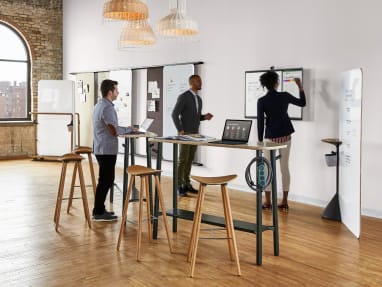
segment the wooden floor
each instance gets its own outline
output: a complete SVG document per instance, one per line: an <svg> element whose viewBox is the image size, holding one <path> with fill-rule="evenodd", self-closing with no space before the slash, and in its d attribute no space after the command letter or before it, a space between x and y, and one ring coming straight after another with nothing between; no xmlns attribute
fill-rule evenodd
<svg viewBox="0 0 382 287"><path fill-rule="evenodd" d="M75 200L72 212L68 215L63 207L58 234L54 231L53 215L61 167L59 163L24 160L0 161L0 190L2 198L0 202L1 213L0 222L0 286L186 286L382 286L382 220L363 217L361 240L355 239L341 223L324 220L320 217L321 208L291 202L289 213L280 213L280 257L273 256L272 232L264 233L262 266L255 265L255 235L236 231L242 273L241 277L236 276L235 264L229 260L226 241L200 240L194 279L188 277L189 265L185 260L191 226L191 221L179 220L179 232L171 234L176 254L169 254L162 221L160 221L159 239L151 244L147 242L147 230L143 229L142 262L135 262L137 225L128 222L120 252L115 251L120 223L104 223L94 222L91 230L86 225L80 200ZM253 221L255 216L255 194L230 190L234 219ZM209 213L222 214L220 194L213 188L207 190L205 208ZM167 208L171 205L170 178L163 178L163 185L166 196ZM194 209L195 196L187 198L180 198L179 204L183 208ZM116 192L114 206L107 206L119 215L121 211L121 194ZM128 219L133 221L137 216L137 204L132 204ZM271 212L263 212L264 220L270 224ZM92 190L89 186L88 195L91 207L93 202ZM122 182L122 170L117 171L117 182ZM85 169L86 183L90 183L87 169Z"/></svg>

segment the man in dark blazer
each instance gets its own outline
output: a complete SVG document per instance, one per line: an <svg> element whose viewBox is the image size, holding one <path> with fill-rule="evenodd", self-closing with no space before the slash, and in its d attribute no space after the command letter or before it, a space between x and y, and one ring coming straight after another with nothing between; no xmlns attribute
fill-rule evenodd
<svg viewBox="0 0 382 287"><path fill-rule="evenodd" d="M202 88L202 82L200 76L196 75L189 76L190 89L179 96L176 104L172 113L172 117L175 125L178 131L179 135L190 134L197 134L199 130L200 121L209 120L214 116L209 113L203 115L201 114L202 108L202 99L196 94ZM197 190L193 188L190 182L190 175L192 162L194 158L196 147L195 145L181 145L180 150L178 164L178 191L180 196L187 196L187 191L197 193Z"/></svg>

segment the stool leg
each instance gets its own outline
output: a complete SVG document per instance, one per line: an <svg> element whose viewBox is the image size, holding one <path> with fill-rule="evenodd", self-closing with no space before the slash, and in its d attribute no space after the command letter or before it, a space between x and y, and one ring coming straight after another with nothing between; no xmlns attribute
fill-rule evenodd
<svg viewBox="0 0 382 287"><path fill-rule="evenodd" d="M56 204L54 216L54 223L56 223L57 219L57 213L58 207L60 200L60 194L61 188L63 188L65 180L66 167L66 163L64 162L63 162L61 171L60 180L58 188Z"/></svg>
<svg viewBox="0 0 382 287"><path fill-rule="evenodd" d="M139 203L139 211L138 226L137 243L137 247L136 260L139 261L140 259L141 238L142 226L142 216L143 202L143 198L144 180L142 176L141 176L140 180Z"/></svg>
<svg viewBox="0 0 382 287"><path fill-rule="evenodd" d="M230 258L233 262L235 260L233 248L232 240L232 235L231 233L232 227L230 224L228 213L228 208L227 208L229 203L227 203L226 193L224 192L223 185L221 185L221 192L223 203L224 217L226 225L227 239L230 256Z"/></svg>
<svg viewBox="0 0 382 287"><path fill-rule="evenodd" d="M195 208L194 214L194 218L192 231L190 244L189 247L189 252L187 260L189 262L191 262L195 245L198 222L200 216L200 221L202 217L201 206L201 202L202 194L204 194L204 185L200 184L199 192L198 193L197 204Z"/></svg>
<svg viewBox="0 0 382 287"><path fill-rule="evenodd" d="M148 225L148 230L149 242L153 241L152 240L152 232L151 215L151 207L150 209L151 202L151 198L149 194L149 183L148 176L146 176L144 177L145 181L145 185L146 199L147 219Z"/></svg>
<svg viewBox="0 0 382 287"><path fill-rule="evenodd" d="M170 231L168 223L166 211L165 207L164 200L161 188L161 184L160 183L159 178L156 174L155 177L155 183L159 199L160 206L162 211L162 214L166 232L168 242L170 253L174 252L173 251L173 250L170 238Z"/></svg>
<svg viewBox="0 0 382 287"><path fill-rule="evenodd" d="M227 206L227 212L229 224L231 230L232 240L235 255L235 259L237 268L237 272L240 277L241 273L239 260L237 247L235 234L234 229L232 214L230 205L229 196L225 185L223 185L222 188L226 198Z"/></svg>
<svg viewBox="0 0 382 287"><path fill-rule="evenodd" d="M94 196L95 196L96 190L96 185L94 169L93 164L92 157L91 153L88 153L88 157L89 165L91 176L93 191Z"/></svg>
<svg viewBox="0 0 382 287"><path fill-rule="evenodd" d="M56 232L58 231L59 221L61 209L62 200L64 188L65 179L67 163L65 162L63 163L62 172L62 179L61 184L59 188L57 201L56 214L56 223L55 228Z"/></svg>
<svg viewBox="0 0 382 287"><path fill-rule="evenodd" d="M89 228L91 228L91 220L89 212L88 202L87 200L86 189L84 181L83 171L81 161L80 161L76 163L78 168L80 182L82 197L83 206L84 210L85 216L87 220Z"/></svg>
<svg viewBox="0 0 382 287"><path fill-rule="evenodd" d="M194 271L195 267L196 257L198 245L199 236L200 232L201 221L202 213L202 208L204 200L204 191L205 187L203 186L202 185L201 192L201 197L199 205L198 212L196 220L197 220L196 224L197 224L196 228L196 232L195 237L193 249L192 256L191 264L190 277L193 277L194 275ZM195 221L195 217L194 215L194 219Z"/></svg>
<svg viewBox="0 0 382 287"><path fill-rule="evenodd" d="M76 179L76 177L78 166L77 162L75 162L72 175L72 178L70 192L68 201L67 212L68 214L70 211L70 209L72 205L72 201L74 192L74 188Z"/></svg>
<svg viewBox="0 0 382 287"><path fill-rule="evenodd" d="M190 262L193 248L195 232L196 232L196 224L197 220L196 219L196 215L198 212L198 207L200 203L201 193L202 184L200 184L199 187L198 195L196 204L194 212L194 216L192 229L190 239L188 251L187 262Z"/></svg>
<svg viewBox="0 0 382 287"><path fill-rule="evenodd" d="M127 195L125 200L124 209L123 209L121 225L119 234L117 246L117 250L119 250L123 232L124 230L127 216L127 212L128 208L129 200L132 190L134 179L135 181L135 175L131 176Z"/></svg>

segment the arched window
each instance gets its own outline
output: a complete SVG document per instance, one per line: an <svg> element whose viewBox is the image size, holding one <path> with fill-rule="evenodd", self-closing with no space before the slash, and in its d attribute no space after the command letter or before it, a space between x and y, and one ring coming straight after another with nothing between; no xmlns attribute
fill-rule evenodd
<svg viewBox="0 0 382 287"><path fill-rule="evenodd" d="M0 21L0 122L9 121L27 121L31 119L30 113L31 109L30 69L31 65L29 52L27 44L19 32L9 25Z"/></svg>

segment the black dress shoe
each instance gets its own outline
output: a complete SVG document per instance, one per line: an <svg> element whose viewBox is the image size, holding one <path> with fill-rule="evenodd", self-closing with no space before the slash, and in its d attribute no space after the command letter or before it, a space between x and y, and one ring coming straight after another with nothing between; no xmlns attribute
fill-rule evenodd
<svg viewBox="0 0 382 287"><path fill-rule="evenodd" d="M192 193L198 193L198 190L194 188L193 187L189 182L188 184L186 184L184 188L188 191Z"/></svg>
<svg viewBox="0 0 382 287"><path fill-rule="evenodd" d="M178 195L181 197L187 197L187 189L183 186L179 186L178 189Z"/></svg>

